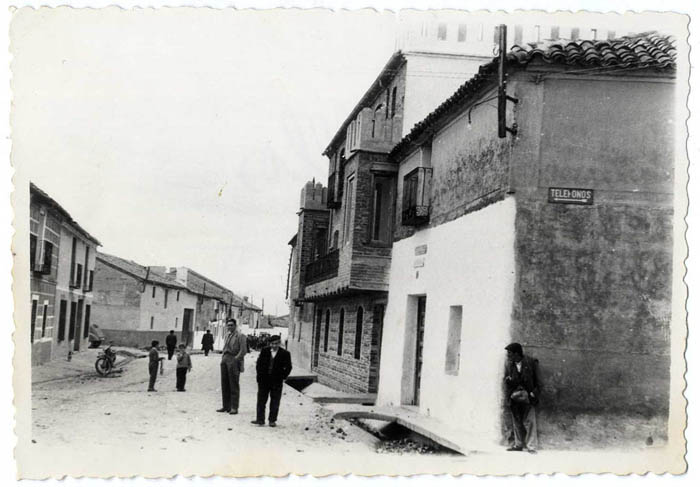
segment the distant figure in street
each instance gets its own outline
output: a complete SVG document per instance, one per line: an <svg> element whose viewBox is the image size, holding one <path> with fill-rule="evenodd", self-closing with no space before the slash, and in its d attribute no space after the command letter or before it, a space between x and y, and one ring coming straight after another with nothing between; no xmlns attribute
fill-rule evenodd
<svg viewBox="0 0 700 487"><path fill-rule="evenodd" d="M191 371L192 367L191 359L189 355L186 351L186 344L180 344L178 353L176 358L177 362L176 371L176 387L177 391L184 392L185 390L186 377L188 372Z"/></svg>
<svg viewBox="0 0 700 487"><path fill-rule="evenodd" d="M177 342L177 337L171 329L169 333L166 337L165 341L168 354L168 360L171 360L176 348Z"/></svg>
<svg viewBox="0 0 700 487"><path fill-rule="evenodd" d="M148 392L156 392L154 387L157 378L159 363L164 359L159 356L158 348L159 342L155 339L151 344L152 348L149 352L149 367L148 365L149 373L149 383Z"/></svg>
<svg viewBox="0 0 700 487"><path fill-rule="evenodd" d="M238 414L239 400L240 396L239 379L240 375L244 370L244 358L247 351L247 341L245 336L237 330L236 319L230 318L226 322L227 330L227 334L223 348L222 360L220 366L221 372L222 408L218 409L217 412L227 412L231 414Z"/></svg>
<svg viewBox="0 0 700 487"><path fill-rule="evenodd" d="M210 330L207 330L202 339L201 343L205 356L208 356L208 353L213 350L214 338L212 334L211 335Z"/></svg>
<svg viewBox="0 0 700 487"><path fill-rule="evenodd" d="M511 415L514 443L506 450L511 451L521 451L525 448L529 453L536 453L538 440L536 416L536 405L538 404L540 387L538 376L538 360L534 358L524 355L522 346L518 343L512 343L505 347L507 354L507 362L505 374L506 396Z"/></svg>
<svg viewBox="0 0 700 487"><path fill-rule="evenodd" d="M281 340L280 336L271 336L269 345L261 350L256 366L258 388L257 401L257 417L252 423L261 426L265 424L265 413L266 405L269 395L270 401L269 418L269 427L276 427L276 424L284 382L292 370L292 366L290 353L280 346Z"/></svg>

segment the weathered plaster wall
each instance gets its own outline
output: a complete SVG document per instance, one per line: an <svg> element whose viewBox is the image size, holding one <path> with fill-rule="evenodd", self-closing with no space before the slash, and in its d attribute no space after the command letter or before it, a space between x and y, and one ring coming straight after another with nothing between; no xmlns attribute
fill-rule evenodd
<svg viewBox="0 0 700 487"><path fill-rule="evenodd" d="M91 321L104 330L134 330L139 328L140 320L139 308L141 299L140 284L136 279L119 271L112 267L97 260L95 273L93 309Z"/></svg>
<svg viewBox="0 0 700 487"><path fill-rule="evenodd" d="M513 314L513 338L524 343L528 352L540 359L544 387L541 409L563 415L580 412L649 417L667 415L669 395L670 336L672 267L673 98L673 85L669 80L641 79L634 82L614 80L548 80L538 88L543 99L541 124L531 131L542 134L539 147L540 159L523 157L529 177L516 181L517 209L517 281ZM547 188L556 186L594 189L594 204L588 207L547 203ZM570 416L561 423L576 422Z"/></svg>

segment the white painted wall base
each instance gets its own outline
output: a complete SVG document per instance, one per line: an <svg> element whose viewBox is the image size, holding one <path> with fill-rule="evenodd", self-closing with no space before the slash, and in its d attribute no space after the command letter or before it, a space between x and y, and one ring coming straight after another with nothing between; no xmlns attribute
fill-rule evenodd
<svg viewBox="0 0 700 487"><path fill-rule="evenodd" d="M426 305L422 376L419 400L419 412L449 422L473 435L496 442L500 437L501 387L505 353L504 348L509 342L515 271L515 202L512 197L440 226L423 230L409 238L395 243L393 248L388 303L385 317L378 400L379 405L401 405L412 395L412 384L415 343L415 296L426 295ZM462 306L461 341L458 370L445 373L450 306ZM416 248L427 244L427 253L416 256Z"/></svg>

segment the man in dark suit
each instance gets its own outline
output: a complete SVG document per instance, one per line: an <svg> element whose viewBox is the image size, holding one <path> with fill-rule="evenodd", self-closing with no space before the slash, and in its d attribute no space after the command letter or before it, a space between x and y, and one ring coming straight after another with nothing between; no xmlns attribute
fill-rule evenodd
<svg viewBox="0 0 700 487"><path fill-rule="evenodd" d="M511 414L514 442L507 451L521 451L525 448L529 453L536 453L538 439L536 417L536 406L539 401L539 393L540 389L537 359L524 355L522 347L519 343L511 343L506 347L507 353L507 362L505 374L506 398Z"/></svg>
<svg viewBox="0 0 700 487"><path fill-rule="evenodd" d="M269 427L275 427L281 398L284 380L288 377L292 369L291 357L289 352L280 346L281 341L280 336L274 336L270 338L269 345L261 350L256 365L258 387L257 406L257 419L251 422L261 426L265 424L265 414L266 404L269 396L270 400L269 421Z"/></svg>
<svg viewBox="0 0 700 487"><path fill-rule="evenodd" d="M244 372L244 358L247 351L246 337L237 330L237 324L235 319L229 318L226 323L227 333L222 352L222 358L220 366L221 374L222 408L218 409L217 412L234 414L238 414L240 394L240 386L239 384L240 374Z"/></svg>
<svg viewBox="0 0 700 487"><path fill-rule="evenodd" d="M201 342L202 347L205 356L208 356L208 353L213 350L214 338L209 329L205 331L207 332L203 336Z"/></svg>
<svg viewBox="0 0 700 487"><path fill-rule="evenodd" d="M168 360L171 360L175 350L177 343L177 337L174 333L174 330L170 330L169 334L167 335L165 340L168 356Z"/></svg>

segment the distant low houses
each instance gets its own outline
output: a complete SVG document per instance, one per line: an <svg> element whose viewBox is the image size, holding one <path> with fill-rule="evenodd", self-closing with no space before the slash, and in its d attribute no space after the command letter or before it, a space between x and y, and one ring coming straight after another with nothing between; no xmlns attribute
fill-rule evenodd
<svg viewBox="0 0 700 487"><path fill-rule="evenodd" d="M30 183L30 268L31 314L30 337L32 345L32 365L37 365L86 347L91 316L96 248L100 245L99 241L80 226L62 206L34 184Z"/></svg>
<svg viewBox="0 0 700 487"><path fill-rule="evenodd" d="M97 259L95 285L95 301L93 322L99 325L105 334L107 340L123 346L145 347L153 340L163 341L165 334L172 330L176 332L179 341L191 341L197 310L198 296L181 283L165 274L160 269L147 267L131 261L107 254L99 253Z"/></svg>
<svg viewBox="0 0 700 487"><path fill-rule="evenodd" d="M197 348L205 331L210 330L215 338L215 348L222 343L225 333L225 320L230 317L257 323L260 310L225 287L187 267L145 266L116 256L98 253L95 286L95 308L92 320L104 331L107 340L123 346L146 347L154 340L164 341L164 336L172 329L178 337L178 342Z"/></svg>

